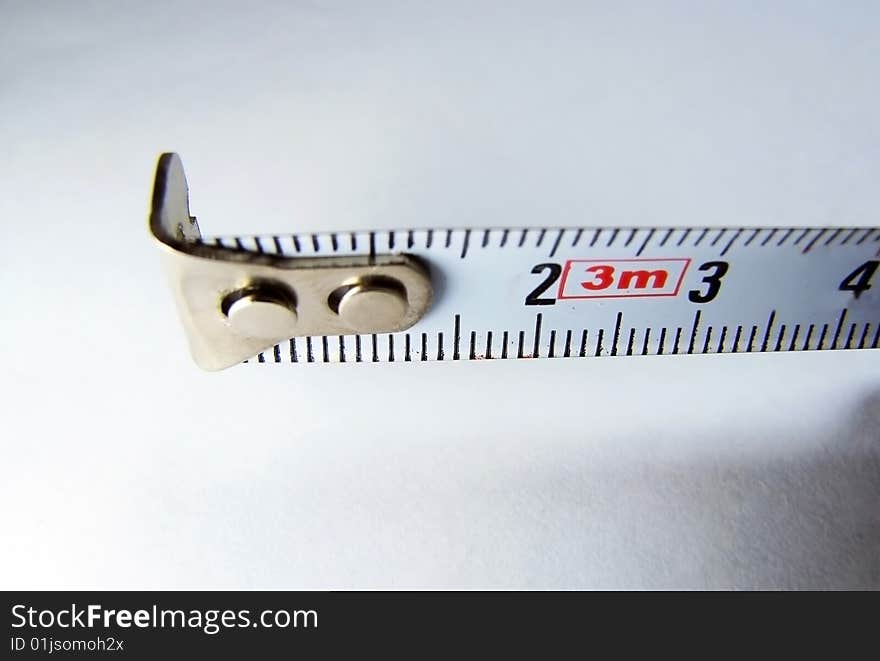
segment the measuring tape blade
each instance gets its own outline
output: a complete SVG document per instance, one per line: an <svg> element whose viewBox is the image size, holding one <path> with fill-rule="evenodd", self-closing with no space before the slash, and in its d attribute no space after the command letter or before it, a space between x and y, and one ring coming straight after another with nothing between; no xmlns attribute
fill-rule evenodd
<svg viewBox="0 0 880 661"><path fill-rule="evenodd" d="M880 230L863 228L627 228L427 229L218 239L215 244L255 254L275 253L290 257L358 255L402 251L427 263L435 290L432 308L406 332L297 337L257 355L256 362L416 361L689 354L877 348L880 337L880 304L871 284L879 263Z"/></svg>
<svg viewBox="0 0 880 661"><path fill-rule="evenodd" d="M880 342L880 297L873 283L880 260L880 229L872 227L783 228L713 227L417 229L203 239L188 211L182 169L175 175L173 158L165 174L160 161L151 227L176 261L172 279L196 359L203 367L220 368L241 361L261 363L393 362L762 352L876 348ZM260 313L252 318L271 326L278 321L277 311L288 309L289 323L255 339L231 318L230 295L235 307L242 299ZM281 285L275 294L254 294L254 282ZM169 190L177 196L175 208L161 195ZM322 332L295 332L311 324Z"/></svg>

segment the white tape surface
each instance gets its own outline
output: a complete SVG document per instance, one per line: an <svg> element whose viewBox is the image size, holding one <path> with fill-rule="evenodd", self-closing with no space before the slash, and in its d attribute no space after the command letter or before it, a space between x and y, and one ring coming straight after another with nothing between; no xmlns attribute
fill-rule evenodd
<svg viewBox="0 0 880 661"><path fill-rule="evenodd" d="M880 245L880 228L643 228L432 229L215 239L227 247L293 256L403 252L421 258L430 266L436 301L424 318L406 332L380 335L297 338L268 350L250 362L406 361L566 357L876 348L880 339L880 298L873 284Z"/></svg>

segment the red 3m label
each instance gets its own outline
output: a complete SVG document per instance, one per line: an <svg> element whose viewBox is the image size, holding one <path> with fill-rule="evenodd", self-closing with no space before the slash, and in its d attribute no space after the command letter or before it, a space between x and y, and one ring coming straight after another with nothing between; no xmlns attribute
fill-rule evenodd
<svg viewBox="0 0 880 661"><path fill-rule="evenodd" d="M558 299L616 298L623 297L673 297L677 295L691 260L688 258L640 259L589 260L569 260L565 263L559 289Z"/></svg>

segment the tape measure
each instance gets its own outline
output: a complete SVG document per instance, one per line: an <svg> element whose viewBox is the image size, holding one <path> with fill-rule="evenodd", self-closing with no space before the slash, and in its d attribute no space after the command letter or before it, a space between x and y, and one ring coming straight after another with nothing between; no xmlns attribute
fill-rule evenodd
<svg viewBox="0 0 880 661"><path fill-rule="evenodd" d="M204 368L215 369L239 363L409 362L463 360L607 357L877 348L880 338L880 299L873 284L880 261L880 228L692 227L603 227L416 229L238 237L204 239L189 212L183 168L175 154L160 157L150 225L169 258L169 272L195 358Z"/></svg>

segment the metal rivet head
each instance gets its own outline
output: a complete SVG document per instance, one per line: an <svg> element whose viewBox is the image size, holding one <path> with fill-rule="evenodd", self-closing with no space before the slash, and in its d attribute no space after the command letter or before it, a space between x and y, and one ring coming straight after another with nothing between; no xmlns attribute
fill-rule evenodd
<svg viewBox="0 0 880 661"><path fill-rule="evenodd" d="M227 296L222 307L230 325L236 333L245 337L274 339L280 337L290 337L294 335L297 322L295 302L292 295L282 287L269 284L261 284L238 290Z"/></svg>
<svg viewBox="0 0 880 661"><path fill-rule="evenodd" d="M353 330L366 332L377 326L396 327L405 317L409 308L406 293L402 285L395 280L387 278L374 278L365 280L344 290L335 305L336 310L343 322Z"/></svg>

